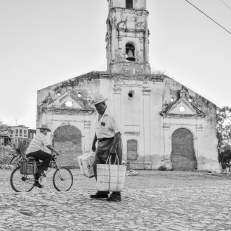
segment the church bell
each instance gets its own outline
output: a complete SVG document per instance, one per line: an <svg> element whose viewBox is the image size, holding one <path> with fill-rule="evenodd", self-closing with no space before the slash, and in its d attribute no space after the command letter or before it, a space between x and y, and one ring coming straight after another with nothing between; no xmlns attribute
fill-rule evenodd
<svg viewBox="0 0 231 231"><path fill-rule="evenodd" d="M130 49L127 54L126 60L131 61L135 61L135 58L132 51Z"/></svg>

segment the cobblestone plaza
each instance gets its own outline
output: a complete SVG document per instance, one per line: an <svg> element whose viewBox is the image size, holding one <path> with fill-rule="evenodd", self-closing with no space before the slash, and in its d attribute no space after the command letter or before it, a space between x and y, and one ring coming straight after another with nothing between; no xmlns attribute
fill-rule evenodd
<svg viewBox="0 0 231 231"><path fill-rule="evenodd" d="M9 179L11 170L0 170L1 177L0 188L0 231L22 230L47 231L63 230L67 231L76 230L103 230L107 231L132 230L184 231L207 230L205 231L231 230L230 210L229 203L231 196L231 184L229 176L202 172L180 172L138 171L138 176L127 176L124 190L122 193L122 201L118 203L101 200L93 200L88 197L97 190L94 178L87 178L81 175L79 170L72 170L74 177L74 182L73 186L69 192L58 192L54 189L51 179L47 175L48 181L43 189L34 188L30 193L15 193L10 186Z"/></svg>

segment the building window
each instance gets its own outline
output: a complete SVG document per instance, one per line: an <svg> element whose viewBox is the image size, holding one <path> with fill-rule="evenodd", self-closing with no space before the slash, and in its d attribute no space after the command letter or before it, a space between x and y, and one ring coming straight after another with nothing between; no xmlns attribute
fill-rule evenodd
<svg viewBox="0 0 231 231"><path fill-rule="evenodd" d="M126 46L126 60L129 61L135 61L135 46L130 43L127 43Z"/></svg>
<svg viewBox="0 0 231 231"><path fill-rule="evenodd" d="M126 8L129 9L133 9L133 0L126 0Z"/></svg>
<svg viewBox="0 0 231 231"><path fill-rule="evenodd" d="M127 160L137 160L137 154L138 156L137 151L137 141L135 140L128 140L127 143Z"/></svg>

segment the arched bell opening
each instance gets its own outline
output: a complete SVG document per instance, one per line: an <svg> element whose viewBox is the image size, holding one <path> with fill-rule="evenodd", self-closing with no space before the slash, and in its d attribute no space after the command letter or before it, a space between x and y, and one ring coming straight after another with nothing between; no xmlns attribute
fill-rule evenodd
<svg viewBox="0 0 231 231"><path fill-rule="evenodd" d="M135 46L133 44L129 43L127 43L126 46L126 60L129 61L135 61L136 60L135 57Z"/></svg>

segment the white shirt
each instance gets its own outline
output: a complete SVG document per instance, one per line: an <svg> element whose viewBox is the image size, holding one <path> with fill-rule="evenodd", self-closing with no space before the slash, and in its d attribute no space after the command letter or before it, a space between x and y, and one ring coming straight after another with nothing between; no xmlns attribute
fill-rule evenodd
<svg viewBox="0 0 231 231"><path fill-rule="evenodd" d="M98 122L98 118L97 117L96 124L96 135L98 139L103 138L113 138L116 133L121 131L118 121L118 119L116 115L112 114L111 110L107 107L104 113Z"/></svg>
<svg viewBox="0 0 231 231"><path fill-rule="evenodd" d="M42 132L38 132L35 137L34 137L30 143L29 147L27 149L26 154L28 154L32 152L37 152L35 151L42 150L42 151L47 147L45 146L49 145L48 141L46 137Z"/></svg>

